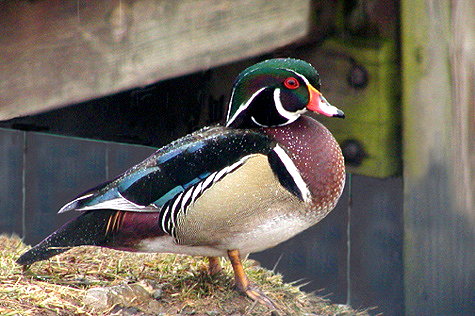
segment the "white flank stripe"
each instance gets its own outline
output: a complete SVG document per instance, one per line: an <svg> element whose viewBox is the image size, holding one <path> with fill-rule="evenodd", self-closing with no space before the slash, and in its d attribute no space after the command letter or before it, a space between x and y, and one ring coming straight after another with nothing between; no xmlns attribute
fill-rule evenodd
<svg viewBox="0 0 475 316"><path fill-rule="evenodd" d="M216 182L220 180L223 176L229 172L229 166L222 169L222 170L217 173L215 179L214 178L213 182Z"/></svg>
<svg viewBox="0 0 475 316"><path fill-rule="evenodd" d="M212 181L213 183L217 182L227 174L231 173L233 171L242 165L248 160L251 155L250 155L243 157L238 161L233 164L226 167L221 170L217 173L215 172L207 177L203 183L202 190L201 188L201 193L205 191L205 190L209 188L207 187Z"/></svg>
<svg viewBox="0 0 475 316"><path fill-rule="evenodd" d="M201 187L200 192L203 192L210 184L213 180L216 175L216 172L213 173L207 177L203 183L203 185Z"/></svg>
<svg viewBox="0 0 475 316"><path fill-rule="evenodd" d="M172 206L171 207L171 214L170 216L172 227L175 227L176 223L175 222L175 213L179 211L178 206L180 202L181 197L183 196L183 192L181 192L177 197Z"/></svg>
<svg viewBox="0 0 475 316"><path fill-rule="evenodd" d="M168 224L166 228L166 226L165 223L166 225L165 221L167 214L170 210L170 206L169 203L163 212L162 220L161 223L161 227L164 232L165 232L169 231L169 226Z"/></svg>
<svg viewBox="0 0 475 316"><path fill-rule="evenodd" d="M182 209L184 210L186 202L189 200L193 192L192 193L192 188L189 188L187 192L185 194L182 200L181 206L181 210Z"/></svg>
<svg viewBox="0 0 475 316"><path fill-rule="evenodd" d="M175 227L182 216L186 216L185 204L191 199L188 207L195 202L198 197L227 174L228 174L243 164L251 156L245 156L233 164L224 168L218 173L214 172L205 179L185 191L178 194L174 199L173 204L169 203L167 207L163 210L162 222L161 225L163 230L171 232L174 236ZM167 224L168 229L164 230L165 222L164 222L168 212L171 212ZM175 216L177 217L175 222Z"/></svg>
<svg viewBox="0 0 475 316"><path fill-rule="evenodd" d="M292 177L300 192L305 202L310 202L311 198L311 195L309 190L303 179L300 174L297 168L290 158L284 150L283 148L278 145L273 149L277 154L286 168L289 173Z"/></svg>
<svg viewBox="0 0 475 316"><path fill-rule="evenodd" d="M172 220L171 222L172 212L171 205L169 205L168 208L170 213L167 224L167 232L171 234L172 230Z"/></svg>
<svg viewBox="0 0 475 316"><path fill-rule="evenodd" d="M202 183L203 182L201 182L197 184L197 186L193 188L193 192L192 201L191 203L195 203L194 202L199 194L201 193Z"/></svg>
<svg viewBox="0 0 475 316"><path fill-rule="evenodd" d="M249 158L249 156L246 156L242 158L237 162L230 166L228 166L228 173L233 171L245 163Z"/></svg>

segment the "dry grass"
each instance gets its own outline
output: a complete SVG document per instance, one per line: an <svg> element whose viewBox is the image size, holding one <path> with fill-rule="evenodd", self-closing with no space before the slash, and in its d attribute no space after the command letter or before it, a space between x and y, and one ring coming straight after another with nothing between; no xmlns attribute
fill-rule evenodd
<svg viewBox="0 0 475 316"><path fill-rule="evenodd" d="M105 287L136 282L140 280L152 280L159 283L163 293L158 300L158 310L142 312L134 315L242 315L261 315L270 313L266 307L255 304L245 297L233 290L232 271L229 264L225 262L223 273L215 276L209 276L206 269L207 263L204 259L184 256L157 254L137 254L94 247L79 247L45 261L36 263L24 272L15 262L16 258L28 248L18 237L0 236L0 315L96 315L104 313L96 313L83 303L83 297L88 289L100 286ZM284 314L297 315L311 314L324 315L368 315L364 312L355 312L338 305L332 305L328 301L303 293L296 287L282 282L282 277L262 268L255 266L253 261L247 260L245 264L248 275L272 300L281 307Z"/></svg>

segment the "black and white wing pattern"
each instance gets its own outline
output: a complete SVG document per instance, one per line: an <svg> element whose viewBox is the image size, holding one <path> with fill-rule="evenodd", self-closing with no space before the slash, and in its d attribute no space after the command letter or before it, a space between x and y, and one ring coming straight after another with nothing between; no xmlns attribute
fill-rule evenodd
<svg viewBox="0 0 475 316"><path fill-rule="evenodd" d="M269 137L257 131L233 129L217 126L204 129L184 137L158 150L150 157L125 172L113 180L87 191L60 209L60 213L72 210L82 211L100 209L107 209L138 212L162 212L161 216L169 218L174 222L176 215L175 208L185 208L204 192L207 188L220 179L227 173L231 172L245 162L248 156L259 153L268 154L275 145ZM169 227L164 227L167 232Z"/></svg>

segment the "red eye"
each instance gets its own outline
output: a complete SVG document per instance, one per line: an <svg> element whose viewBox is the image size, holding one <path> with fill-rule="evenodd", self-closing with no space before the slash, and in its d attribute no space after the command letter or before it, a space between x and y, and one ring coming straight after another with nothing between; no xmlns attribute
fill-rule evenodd
<svg viewBox="0 0 475 316"><path fill-rule="evenodd" d="M300 85L300 84L296 78L293 77L289 77L285 79L284 84L288 89L297 89Z"/></svg>

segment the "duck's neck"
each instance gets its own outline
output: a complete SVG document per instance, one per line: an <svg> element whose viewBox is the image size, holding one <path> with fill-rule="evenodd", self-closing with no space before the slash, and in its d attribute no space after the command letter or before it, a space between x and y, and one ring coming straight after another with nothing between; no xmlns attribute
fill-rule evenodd
<svg viewBox="0 0 475 316"><path fill-rule="evenodd" d="M339 145L327 128L317 121L307 116L303 116L294 122L288 125L276 128L263 128L264 133L272 137L280 144L286 148L290 157L300 172L302 177L307 184L312 196L312 202L316 208L320 208L324 211L333 208L342 192L345 180L345 173L344 160Z"/></svg>

